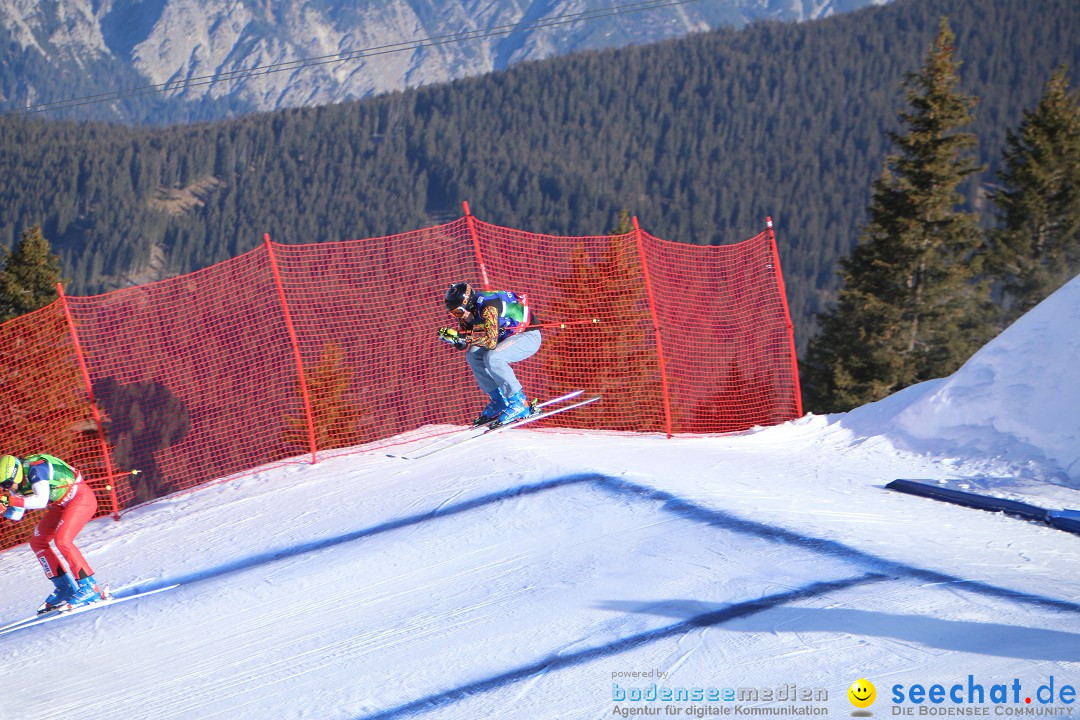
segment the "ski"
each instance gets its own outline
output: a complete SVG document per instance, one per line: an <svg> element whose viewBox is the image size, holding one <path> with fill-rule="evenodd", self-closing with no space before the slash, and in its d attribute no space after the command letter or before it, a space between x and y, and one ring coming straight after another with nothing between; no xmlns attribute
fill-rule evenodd
<svg viewBox="0 0 1080 720"><path fill-rule="evenodd" d="M515 429L528 424L546 419L554 415L588 405L601 399L599 395L585 400L562 406L550 411L538 412L507 424L494 427L488 425L480 426L481 431L459 439L451 444L444 444L434 447L428 446L408 455L398 456L407 459L418 459L429 456L441 451L459 446L471 440L507 430ZM580 392L573 395L576 397Z"/></svg>
<svg viewBox="0 0 1080 720"><path fill-rule="evenodd" d="M165 591L178 587L179 583L168 586L119 596L110 596L105 599L70 609L55 609L0 627L0 636L49 622L58 619L75 615Z"/></svg>
<svg viewBox="0 0 1080 720"><path fill-rule="evenodd" d="M475 437L485 434L490 429L488 424L480 424L452 433L441 438L412 452L407 452L399 454L387 453L388 457L403 459L417 459L437 452L444 447L450 447ZM573 399L583 394L585 390L575 390L564 395L538 403L534 407L534 412L539 411L543 408L551 405Z"/></svg>
<svg viewBox="0 0 1080 720"><path fill-rule="evenodd" d="M511 422L507 424L494 427L487 426L485 431L482 435L492 434L505 430L513 429L534 422L543 420L560 413L585 406L600 400L602 396L595 396L585 400L559 407L553 410L537 413Z"/></svg>

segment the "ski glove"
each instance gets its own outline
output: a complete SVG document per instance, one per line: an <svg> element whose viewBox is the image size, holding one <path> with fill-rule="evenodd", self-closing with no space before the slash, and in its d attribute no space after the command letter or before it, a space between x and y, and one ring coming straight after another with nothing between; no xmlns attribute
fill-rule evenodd
<svg viewBox="0 0 1080 720"><path fill-rule="evenodd" d="M457 349L461 350L466 348L468 344L465 338L461 336L456 329L449 327L444 327L439 329L438 333L439 339L452 345Z"/></svg>
<svg viewBox="0 0 1080 720"><path fill-rule="evenodd" d="M6 495L0 495L0 516L16 522L22 519L25 510L20 507L9 507L9 497Z"/></svg>

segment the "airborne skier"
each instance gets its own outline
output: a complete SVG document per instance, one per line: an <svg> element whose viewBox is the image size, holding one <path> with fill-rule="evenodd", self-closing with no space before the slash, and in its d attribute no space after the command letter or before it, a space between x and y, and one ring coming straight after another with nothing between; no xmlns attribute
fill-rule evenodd
<svg viewBox="0 0 1080 720"><path fill-rule="evenodd" d="M530 415L533 410L510 364L526 359L537 352L542 341L535 314L531 311L526 297L509 291L475 291L467 282L457 282L445 294L445 307L458 322L457 327L443 327L438 333L440 339L466 352L466 360L481 390L491 399L472 424L477 425L489 423L496 427Z"/></svg>

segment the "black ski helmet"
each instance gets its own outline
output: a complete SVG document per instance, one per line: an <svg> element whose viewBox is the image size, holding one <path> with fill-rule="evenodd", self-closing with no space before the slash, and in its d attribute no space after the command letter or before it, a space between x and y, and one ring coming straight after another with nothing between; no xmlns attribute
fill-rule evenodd
<svg viewBox="0 0 1080 720"><path fill-rule="evenodd" d="M445 296L445 304L448 311L452 313L459 308L463 308L470 313L475 310L476 302L476 297L475 293L468 283L462 281L454 284L448 290Z"/></svg>

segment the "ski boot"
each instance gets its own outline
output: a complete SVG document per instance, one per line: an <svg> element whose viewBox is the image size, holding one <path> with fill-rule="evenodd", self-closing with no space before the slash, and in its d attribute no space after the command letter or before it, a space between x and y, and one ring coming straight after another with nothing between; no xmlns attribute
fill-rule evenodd
<svg viewBox="0 0 1080 720"><path fill-rule="evenodd" d="M507 406L506 401L502 395L501 391L497 389L489 394L490 402L473 421L472 425L475 427L489 423L496 419L499 415Z"/></svg>
<svg viewBox="0 0 1080 720"><path fill-rule="evenodd" d="M77 590L78 586L70 574L66 573L50 578L55 587L54 591L51 593L37 610L38 614L45 613L66 606Z"/></svg>
<svg viewBox="0 0 1080 720"><path fill-rule="evenodd" d="M103 600L105 596L97 585L93 576L89 576L82 579L78 582L78 586L74 594L67 602L67 609L72 609L98 601Z"/></svg>
<svg viewBox="0 0 1080 720"><path fill-rule="evenodd" d="M492 427L498 427L529 416L535 411L535 402L530 403L523 391L520 390L508 399L506 407L500 413L492 424L491 422Z"/></svg>

